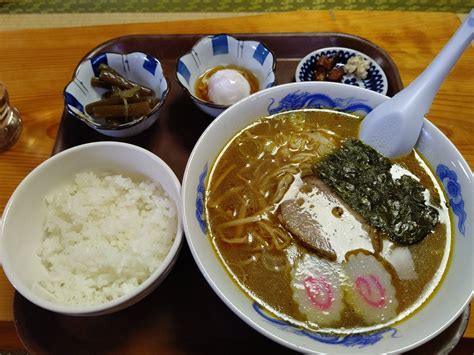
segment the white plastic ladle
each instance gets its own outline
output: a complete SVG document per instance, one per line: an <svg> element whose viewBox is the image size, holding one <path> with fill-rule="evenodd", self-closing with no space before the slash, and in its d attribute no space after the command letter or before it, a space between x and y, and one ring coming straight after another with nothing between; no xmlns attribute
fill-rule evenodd
<svg viewBox="0 0 474 355"><path fill-rule="evenodd" d="M359 136L361 140L389 158L394 158L406 155L412 150L416 143L422 128L424 115L428 112L439 88L446 77L465 49L472 42L474 35L474 9L473 9L458 30L428 67L409 85L390 99L378 106L367 115L362 122Z"/></svg>

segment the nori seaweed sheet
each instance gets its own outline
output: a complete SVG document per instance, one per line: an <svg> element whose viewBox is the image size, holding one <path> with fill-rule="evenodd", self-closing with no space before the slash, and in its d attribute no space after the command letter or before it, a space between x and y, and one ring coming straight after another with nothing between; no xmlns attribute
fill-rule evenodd
<svg viewBox="0 0 474 355"><path fill-rule="evenodd" d="M406 245L417 243L433 230L438 221L438 211L432 207L425 204L423 193L425 189L422 184L408 175L404 175L394 180L390 172L392 164L388 159L369 146L356 139L348 139L343 143L342 147L314 165L313 172L322 180L343 200L353 209L362 215L368 223L384 232L391 241Z"/></svg>

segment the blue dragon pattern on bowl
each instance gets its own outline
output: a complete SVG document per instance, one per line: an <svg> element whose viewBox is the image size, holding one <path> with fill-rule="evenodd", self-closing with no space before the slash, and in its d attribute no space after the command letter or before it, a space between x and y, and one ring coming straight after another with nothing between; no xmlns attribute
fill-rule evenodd
<svg viewBox="0 0 474 355"><path fill-rule="evenodd" d="M455 171L451 170L444 164L439 164L436 169L436 173L443 184L447 193L449 200L450 205L454 214L458 217L458 224L457 224L459 232L463 235L465 235L465 222L467 218L467 215L464 208L464 202L461 191L461 186L457 180L457 175Z"/></svg>
<svg viewBox="0 0 474 355"><path fill-rule="evenodd" d="M207 232L207 228L205 218L204 208L205 192L205 181L207 174L208 170L208 166L206 162L203 170L199 176L199 180L197 186L197 192L195 204L196 209L195 213L197 221L203 233L206 234Z"/></svg>
<svg viewBox="0 0 474 355"><path fill-rule="evenodd" d="M264 310L255 302L253 304L253 310L268 322L283 330L299 335L308 337L316 341L328 344L333 344L342 345L348 347L355 347L362 348L376 343L383 339L384 333L391 333L392 338L398 338L396 329L391 327L385 328L375 332L359 334L342 335L340 336L313 332L300 328L294 326L282 320L273 317L266 314Z"/></svg>
<svg viewBox="0 0 474 355"><path fill-rule="evenodd" d="M297 91L288 94L280 100L276 106L275 105L276 100L274 98L270 99L270 103L268 106L268 114L274 114L286 111L306 108L321 109L330 109L339 110L356 114L367 115L373 108L363 102L365 101L354 98L332 98L326 95L319 93L313 93Z"/></svg>

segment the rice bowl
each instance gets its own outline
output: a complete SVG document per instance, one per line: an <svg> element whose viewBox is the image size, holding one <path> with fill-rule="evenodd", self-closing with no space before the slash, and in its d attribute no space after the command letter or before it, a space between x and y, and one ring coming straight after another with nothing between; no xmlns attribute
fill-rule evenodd
<svg viewBox="0 0 474 355"><path fill-rule="evenodd" d="M0 259L7 278L22 295L31 302L43 308L60 313L74 315L96 315L114 312L136 303L155 289L165 278L171 270L177 258L182 241L182 235L179 182L172 170L159 157L144 149L130 144L115 142L98 142L78 146L62 152L48 159L35 169L20 183L7 204L3 217L0 240ZM155 261L145 261L142 266L133 268L128 271L128 282L123 283L123 293L116 290L98 302L92 291L85 302L83 296L70 297L68 302L61 301L51 295L51 291L45 291L45 282L39 288L39 281L50 280L50 271L45 266L39 254L56 256L62 278L76 277L76 280L67 280L77 286L82 284L81 278L65 270L63 261L71 262L75 258L75 269L84 262L80 250L87 250L82 248L66 256L62 262L57 256L55 242L43 248L44 224L49 210L44 200L49 194L73 181L75 175L87 171L127 176L134 181L150 181L153 185L158 183L168 196L170 204L157 203L167 209L171 204L176 212L173 225L171 240L164 242L168 250L161 253ZM150 252L155 253L158 249L152 246L155 232L160 223L156 223L155 227L146 231L142 228L142 240L137 240L131 249L130 244L115 249L115 256L104 249L102 254L99 249L106 247L109 251L116 247L111 244L92 242L87 245L100 247L94 251L92 264L85 263L82 267L91 271L97 265L108 266L121 262L127 267L126 259L134 260L141 259ZM99 289L98 285L114 284L105 280L116 271L109 270L105 273L100 269L101 278L92 281L88 279L90 291ZM130 209L115 208L122 217L108 222L108 228L116 228L130 216ZM152 224L155 217L152 211L142 220ZM71 242L71 246L83 239L73 232L69 237L78 239ZM131 186L127 179L117 178L117 183ZM48 228L57 227L57 221L49 224ZM83 226L93 227L92 223L84 222ZM97 199L97 189L90 192ZM145 268L150 275L140 275ZM143 192L151 187L143 185ZM145 208L143 204L135 213ZM63 228L68 228L66 223Z"/></svg>

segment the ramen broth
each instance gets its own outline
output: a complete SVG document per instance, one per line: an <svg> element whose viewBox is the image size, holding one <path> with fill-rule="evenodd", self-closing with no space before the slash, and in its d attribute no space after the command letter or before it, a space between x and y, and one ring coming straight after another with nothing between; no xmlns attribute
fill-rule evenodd
<svg viewBox="0 0 474 355"><path fill-rule="evenodd" d="M304 181L312 175L311 166L330 152L339 147L345 139L357 136L361 119L353 115L327 110L300 110L283 113L260 119L237 134L223 150L215 162L208 181L206 199L206 213L211 238L216 251L231 276L250 297L273 314L298 326L332 332L356 332L376 329L400 320L421 306L437 286L447 265L451 241L451 224L444 195L435 177L418 153L414 151L408 156L394 162L393 177L408 174L415 177L426 187L425 198L439 213L439 222L433 231L420 242L409 246L396 246L378 231L353 218L354 222L342 222L334 234L333 246L337 253L337 260L330 262L296 240L282 222L280 213L282 202L293 199L303 208L309 206L316 211L314 215L320 228L332 228L334 220L350 212L320 200L304 200L314 194ZM371 271L363 277L357 273L366 268ZM331 207L330 212L333 217L324 211Z"/></svg>

